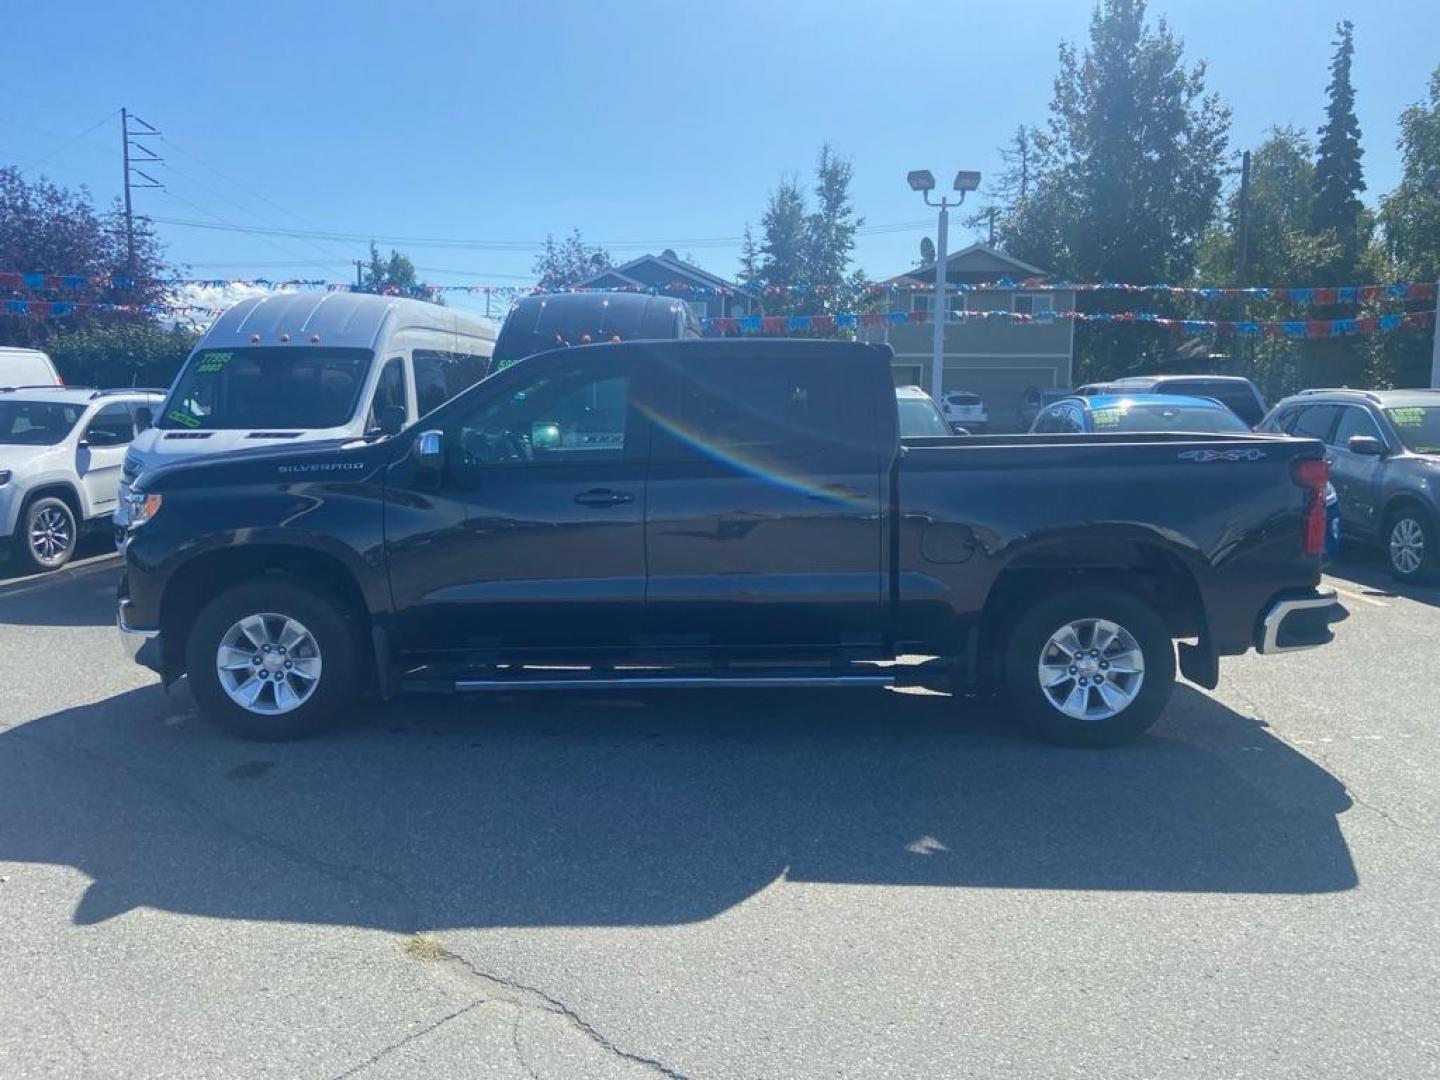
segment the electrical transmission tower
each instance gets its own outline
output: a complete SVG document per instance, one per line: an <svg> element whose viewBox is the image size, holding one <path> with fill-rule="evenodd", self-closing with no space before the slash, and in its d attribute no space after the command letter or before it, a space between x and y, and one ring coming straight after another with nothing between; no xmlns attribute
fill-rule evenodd
<svg viewBox="0 0 1440 1080"><path fill-rule="evenodd" d="M147 122L122 108L122 133L124 184L124 199L127 251L127 270L133 279L135 272L135 247L132 202L132 189L163 189L163 184L137 166L141 164L150 165L163 162L163 158L136 139L140 137L158 136L162 133ZM135 177L139 177L141 182L136 182Z"/></svg>

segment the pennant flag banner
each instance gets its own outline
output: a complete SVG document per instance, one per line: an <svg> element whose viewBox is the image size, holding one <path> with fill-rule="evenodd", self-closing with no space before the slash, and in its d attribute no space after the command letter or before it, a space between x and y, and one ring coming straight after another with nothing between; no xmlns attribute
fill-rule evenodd
<svg viewBox="0 0 1440 1080"><path fill-rule="evenodd" d="M1177 319L1144 312L1105 313L1057 312L1029 315L1005 311L952 311L950 322L990 321L995 320L1028 325L1045 325L1067 320L1096 324L1144 324L1191 333L1211 333L1249 337L1278 337L1304 339L1330 338L1432 327L1435 312L1424 311L1355 318L1299 321L1234 321ZM873 328L930 322L926 312L891 311L817 316L751 316L700 320L707 335L761 334L767 336L862 328Z"/></svg>

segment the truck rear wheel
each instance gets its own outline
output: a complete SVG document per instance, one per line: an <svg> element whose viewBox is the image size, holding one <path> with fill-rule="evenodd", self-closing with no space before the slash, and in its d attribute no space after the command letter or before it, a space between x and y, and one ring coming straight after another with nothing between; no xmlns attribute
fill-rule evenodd
<svg viewBox="0 0 1440 1080"><path fill-rule="evenodd" d="M286 741L310 736L326 727L352 696L356 641L337 602L289 578L265 577L241 583L220 594L200 612L188 640L186 658L187 673L193 693L203 712L228 732L242 738L265 741Z"/></svg>
<svg viewBox="0 0 1440 1080"><path fill-rule="evenodd" d="M1088 587L1037 600L1013 625L1005 649L1006 687L1023 723L1038 736L1056 744L1079 747L1108 747L1133 739L1152 726L1167 704L1175 678L1175 649L1163 620L1150 607L1123 591Z"/></svg>

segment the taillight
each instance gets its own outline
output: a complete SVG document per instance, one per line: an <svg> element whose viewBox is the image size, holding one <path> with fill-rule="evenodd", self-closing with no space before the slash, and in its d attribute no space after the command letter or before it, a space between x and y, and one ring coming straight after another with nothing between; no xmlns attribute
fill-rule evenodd
<svg viewBox="0 0 1440 1080"><path fill-rule="evenodd" d="M1323 555L1326 538L1326 512L1325 501L1329 470L1328 461L1317 459L1295 461L1291 470L1294 482L1308 491L1308 499L1303 522L1301 550L1303 554L1313 556Z"/></svg>

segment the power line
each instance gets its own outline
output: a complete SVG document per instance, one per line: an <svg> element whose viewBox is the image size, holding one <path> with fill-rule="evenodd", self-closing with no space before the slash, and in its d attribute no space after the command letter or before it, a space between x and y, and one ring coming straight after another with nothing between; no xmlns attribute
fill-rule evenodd
<svg viewBox="0 0 1440 1080"><path fill-rule="evenodd" d="M458 240L447 238L352 233L318 230L280 229L250 225L222 224L156 216L155 221L181 227L227 231L301 239L307 238L351 242L369 242L460 250L484 250L502 252L529 252L544 246L544 240ZM648 250L658 247L726 247L742 243L743 236L612 241L598 241L599 246L614 250ZM857 229L857 235L885 235L918 230L930 226L927 221L907 221Z"/></svg>

